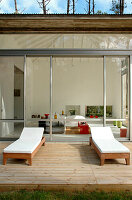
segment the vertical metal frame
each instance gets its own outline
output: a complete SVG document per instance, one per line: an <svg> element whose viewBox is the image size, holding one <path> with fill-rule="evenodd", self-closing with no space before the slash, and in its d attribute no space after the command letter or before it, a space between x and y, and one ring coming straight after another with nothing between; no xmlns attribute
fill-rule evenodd
<svg viewBox="0 0 132 200"><path fill-rule="evenodd" d="M50 57L50 137L52 141L52 94L53 90L52 88L53 84L52 80L53 76L52 71L53 73L52 59L54 55L61 56L81 56L83 55L88 56L86 55L93 56L103 56L103 95L104 113L103 126L106 126L106 120L107 122L106 115L106 60L107 56L121 56L121 55L125 56L129 56L129 78L128 82L129 92L129 109L128 107L129 113L129 131L130 135L129 135L131 142L132 140L132 50L126 50L128 51L122 50L102 50L104 51L98 50L81 50L83 49L74 50L68 49L63 51L62 49L60 50L33 50L35 51L27 50L20 50L20 52L17 48L17 50L1 50L0 52L0 56L24 56L24 127L26 124L26 81L27 77L26 68L27 68L26 63L27 56L25 55L35 56L33 55L38 56L36 55L46 56ZM14 122L19 120L12 120ZM0 120L1 122L5 120L3 120ZM8 120L6 120L6 121L10 121Z"/></svg>
<svg viewBox="0 0 132 200"><path fill-rule="evenodd" d="M105 128L106 124L106 56L104 56L103 59L103 98L104 110L104 114L103 125Z"/></svg>
<svg viewBox="0 0 132 200"><path fill-rule="evenodd" d="M26 125L26 60L27 58L25 54L24 59L24 128Z"/></svg>
<svg viewBox="0 0 132 200"><path fill-rule="evenodd" d="M130 136L130 141L132 141L132 56L130 56L130 57L129 61L130 59L129 66L129 131L130 135L129 138Z"/></svg>
<svg viewBox="0 0 132 200"><path fill-rule="evenodd" d="M50 56L50 139L52 142L52 56Z"/></svg>
<svg viewBox="0 0 132 200"><path fill-rule="evenodd" d="M121 72L121 118L123 118L123 77Z"/></svg>
<svg viewBox="0 0 132 200"><path fill-rule="evenodd" d="M127 127L129 135L128 136L130 141L130 56L128 56L128 63L129 61L128 66L128 129Z"/></svg>

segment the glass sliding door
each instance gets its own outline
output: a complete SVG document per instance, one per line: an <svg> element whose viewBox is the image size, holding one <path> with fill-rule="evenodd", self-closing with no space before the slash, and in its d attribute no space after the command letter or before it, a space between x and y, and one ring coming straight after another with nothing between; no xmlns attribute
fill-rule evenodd
<svg viewBox="0 0 132 200"><path fill-rule="evenodd" d="M81 136L80 141L84 138L88 139L90 134L89 127L92 126L103 126L103 117L104 113L103 108L103 57L53 57L53 116L52 114L53 120L53 133L62 134L65 136L73 136L73 135L77 137Z"/></svg>
<svg viewBox="0 0 132 200"><path fill-rule="evenodd" d="M129 138L129 57L114 57L110 56L112 57L106 57L106 123L108 127L109 125L112 129L114 136L121 139Z"/></svg>
<svg viewBox="0 0 132 200"><path fill-rule="evenodd" d="M26 60L26 90L25 109L25 126L30 127L44 127L44 133L45 133L49 134L50 130L50 81L50 58L48 57L27 57Z"/></svg>
<svg viewBox="0 0 132 200"><path fill-rule="evenodd" d="M8 57L6 56L4 57L0 57L0 137L3 138L7 137L10 138L18 138L24 125L23 120L24 122L24 57L18 57L12 56Z"/></svg>
<svg viewBox="0 0 132 200"><path fill-rule="evenodd" d="M0 59L0 138L17 138L19 137L24 126L24 119L26 127L44 127L44 132L50 140L49 133L53 133L53 141L64 141L67 137L66 141L88 141L90 134L90 127L95 126L110 126L116 138L124 140L129 138L129 60L129 56L105 56L105 61L103 56L63 56L58 55L58 56L26 56L25 70L24 67L24 56L1 56ZM104 99L106 93L106 103Z"/></svg>

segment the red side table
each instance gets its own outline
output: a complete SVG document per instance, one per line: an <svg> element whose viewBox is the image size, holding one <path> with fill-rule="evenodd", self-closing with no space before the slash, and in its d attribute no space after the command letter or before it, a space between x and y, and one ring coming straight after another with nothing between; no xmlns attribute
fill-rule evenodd
<svg viewBox="0 0 132 200"><path fill-rule="evenodd" d="M85 122L78 122L78 127L80 127L80 134L90 134L90 129L87 123Z"/></svg>
<svg viewBox="0 0 132 200"><path fill-rule="evenodd" d="M126 137L127 135L127 129L125 128L120 128L120 137Z"/></svg>

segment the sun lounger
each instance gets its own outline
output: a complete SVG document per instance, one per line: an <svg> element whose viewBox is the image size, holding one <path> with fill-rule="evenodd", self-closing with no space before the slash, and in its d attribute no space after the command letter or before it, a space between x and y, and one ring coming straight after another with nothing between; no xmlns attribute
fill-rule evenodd
<svg viewBox="0 0 132 200"><path fill-rule="evenodd" d="M5 165L8 158L23 159L27 159L30 166L31 164L32 166L32 159L33 157L37 152L42 145L45 145L45 137L43 137L44 128L31 128L27 127L29 128L24 128L19 139L14 142L7 147L3 150L3 165Z"/></svg>
<svg viewBox="0 0 132 200"><path fill-rule="evenodd" d="M126 164L129 165L130 165L130 152L128 148L116 140L114 137L110 127L91 127L91 132L90 145L92 145L95 150L100 158L100 164L103 165L104 165L105 158L106 159L113 159L124 158L126 160Z"/></svg>

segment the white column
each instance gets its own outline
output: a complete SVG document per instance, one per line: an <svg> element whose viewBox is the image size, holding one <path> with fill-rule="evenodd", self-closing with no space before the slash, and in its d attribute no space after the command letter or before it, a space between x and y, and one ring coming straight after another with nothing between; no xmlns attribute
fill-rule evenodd
<svg viewBox="0 0 132 200"><path fill-rule="evenodd" d="M130 93L130 97L129 100L130 98L129 107L129 113L130 121L129 119L130 125L129 123L130 137L131 142L132 140L132 56L130 56L130 85L129 83L130 89L129 88Z"/></svg>
<svg viewBox="0 0 132 200"><path fill-rule="evenodd" d="M103 101L104 105L104 116L103 125L105 128L106 124L106 58L104 55L103 60L103 91L104 89L103 94L104 95L103 97L104 103Z"/></svg>
<svg viewBox="0 0 132 200"><path fill-rule="evenodd" d="M50 56L50 139L52 142L52 56Z"/></svg>
<svg viewBox="0 0 132 200"><path fill-rule="evenodd" d="M24 128L26 125L26 54L24 57Z"/></svg>

